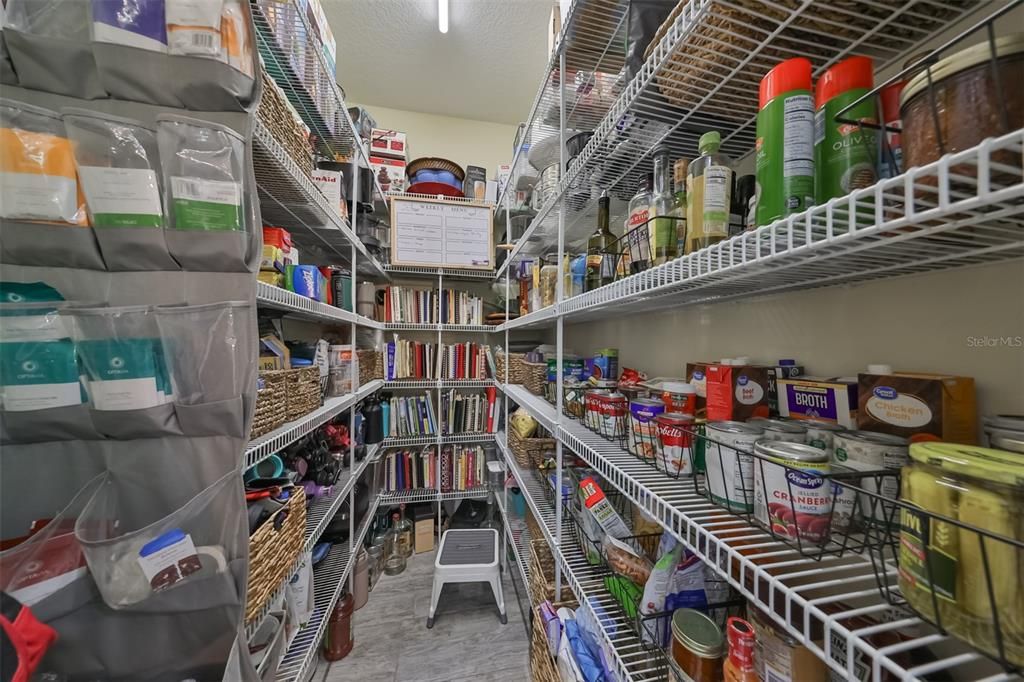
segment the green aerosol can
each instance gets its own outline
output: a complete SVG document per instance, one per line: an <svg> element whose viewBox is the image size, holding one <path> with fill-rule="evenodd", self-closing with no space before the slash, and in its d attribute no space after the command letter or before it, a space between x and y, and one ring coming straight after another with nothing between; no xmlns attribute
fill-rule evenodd
<svg viewBox="0 0 1024 682"><path fill-rule="evenodd" d="M800 57L781 62L765 75L759 85L759 108L756 127L756 226L765 225L785 216L803 211L814 203L815 194L814 187L814 104L812 84L812 65L808 59Z"/></svg>
<svg viewBox="0 0 1024 682"><path fill-rule="evenodd" d="M831 198L844 196L857 189L869 187L877 182L877 130L878 114L875 100L869 98L843 114L842 121L836 120L839 112L873 88L873 66L871 58L855 56L838 63L819 77L815 95L815 197L818 204L826 203Z"/></svg>

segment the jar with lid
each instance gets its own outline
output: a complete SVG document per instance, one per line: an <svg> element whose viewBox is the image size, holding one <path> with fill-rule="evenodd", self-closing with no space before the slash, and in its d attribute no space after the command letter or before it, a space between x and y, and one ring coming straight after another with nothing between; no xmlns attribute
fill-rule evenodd
<svg viewBox="0 0 1024 682"><path fill-rule="evenodd" d="M384 572L387 575L397 575L401 573L405 570L407 561L402 549L399 537L399 533L397 527L399 520L399 515L396 511L392 516L392 524L387 533L384 544L384 553L385 557Z"/></svg>
<svg viewBox="0 0 1024 682"><path fill-rule="evenodd" d="M539 283L540 289L541 307L547 307L554 304L556 299L557 283L560 270L557 253L548 253L544 259L544 264L540 269Z"/></svg>
<svg viewBox="0 0 1024 682"><path fill-rule="evenodd" d="M910 446L910 464L902 469L902 500L910 505L900 508L899 587L909 604L929 621L940 622L947 631L992 656L1002 657L1015 666L1024 665L1024 594L1019 588L1024 562L1024 464L1017 453L975 446L923 441ZM964 525L955 526L938 517L953 519Z"/></svg>
<svg viewBox="0 0 1024 682"><path fill-rule="evenodd" d="M689 679L705 682L723 682L723 636L720 628L710 617L694 609L680 608L672 615L672 633L671 654L673 659Z"/></svg>

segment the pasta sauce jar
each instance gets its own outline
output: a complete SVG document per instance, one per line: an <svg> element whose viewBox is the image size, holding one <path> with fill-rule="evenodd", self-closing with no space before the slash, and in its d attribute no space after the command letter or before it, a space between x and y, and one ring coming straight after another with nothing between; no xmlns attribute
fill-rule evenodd
<svg viewBox="0 0 1024 682"><path fill-rule="evenodd" d="M721 682L723 678L723 661L724 640L721 630L715 622L705 614L693 609L682 608L675 611L672 617L672 637L671 652L673 660L678 664L685 676L698 682Z"/></svg>

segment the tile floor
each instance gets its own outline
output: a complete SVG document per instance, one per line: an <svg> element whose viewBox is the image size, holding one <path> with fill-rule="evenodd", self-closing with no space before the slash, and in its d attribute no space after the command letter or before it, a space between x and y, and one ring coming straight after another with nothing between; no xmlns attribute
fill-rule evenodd
<svg viewBox="0 0 1024 682"><path fill-rule="evenodd" d="M446 585L440 599L433 629L426 628L432 584L435 552L411 556L405 572L396 576L381 576L366 605L354 614L354 643L353 651L343 660L329 665L324 661L314 680L320 682L521 682L529 679L528 640L508 569L504 576L503 588L508 624L502 626L489 586L483 583Z"/></svg>

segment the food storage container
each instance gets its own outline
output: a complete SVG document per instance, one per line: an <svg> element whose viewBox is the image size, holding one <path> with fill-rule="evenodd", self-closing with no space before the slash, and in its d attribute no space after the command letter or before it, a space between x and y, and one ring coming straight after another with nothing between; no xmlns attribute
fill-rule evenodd
<svg viewBox="0 0 1024 682"><path fill-rule="evenodd" d="M908 603L924 617L988 654L1005 659L1014 665L1024 665L1024 592L1019 587L1024 564L1024 464L1018 454L975 446L930 442L910 445L911 463L903 468L902 500L909 504L900 509L899 586ZM951 519L964 525L956 525L942 519Z"/></svg>
<svg viewBox="0 0 1024 682"><path fill-rule="evenodd" d="M724 649L724 639L720 628L710 617L693 609L682 608L677 610L672 616L672 634L671 653L673 659L690 679L706 682L718 682L723 679L722 660Z"/></svg>

